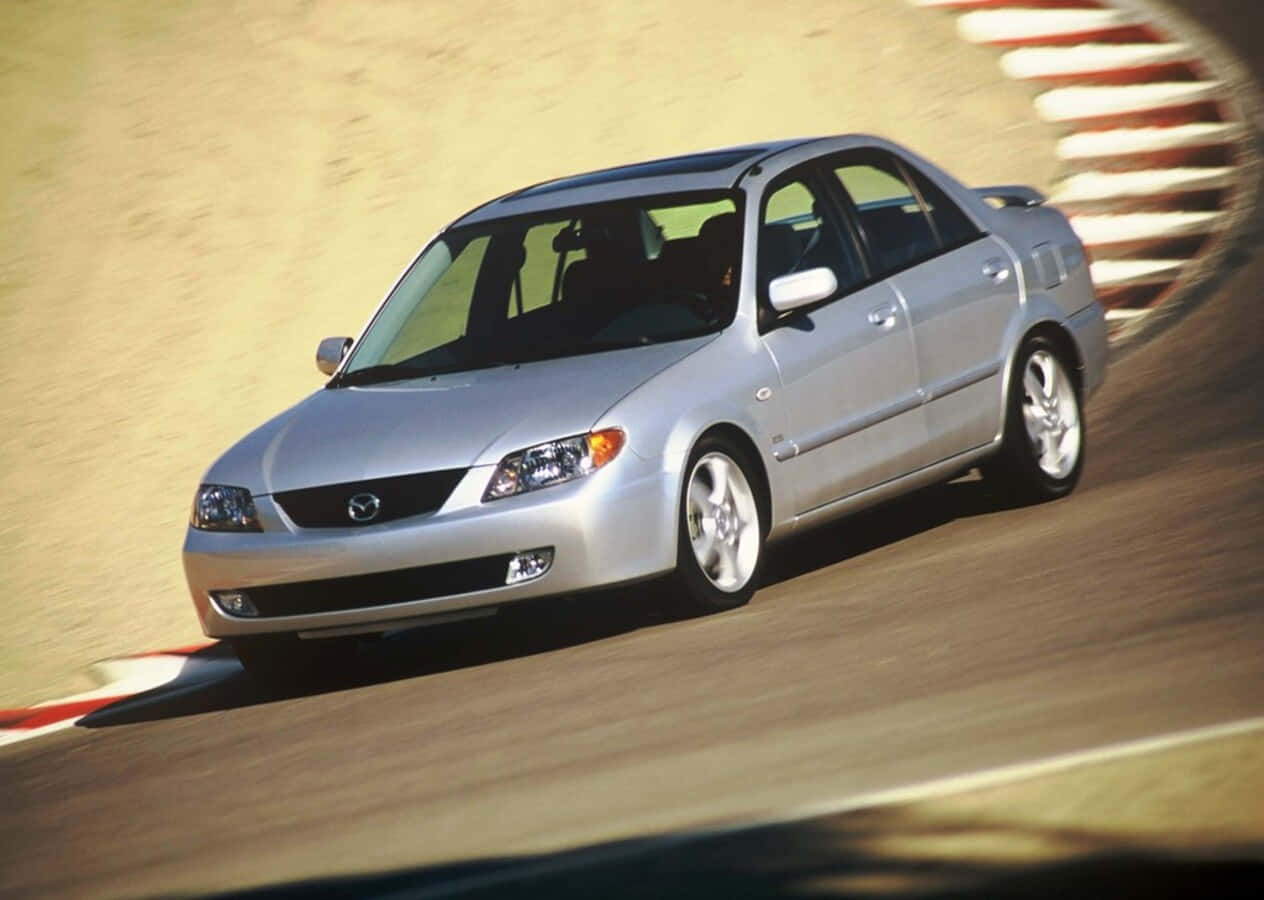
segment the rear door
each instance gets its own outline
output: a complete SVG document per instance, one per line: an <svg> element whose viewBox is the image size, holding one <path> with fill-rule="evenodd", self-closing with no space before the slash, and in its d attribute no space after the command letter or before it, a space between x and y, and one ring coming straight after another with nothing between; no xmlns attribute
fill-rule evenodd
<svg viewBox="0 0 1264 900"><path fill-rule="evenodd" d="M1002 367L1005 359L1005 334L1019 306L1019 286L1008 251L995 239L984 233L926 176L886 151L867 150L835 158L831 168L855 212L858 227L877 273L886 276L909 310L920 386L926 403L925 417L929 440L921 464L931 464L991 441L1000 427Z"/></svg>
<svg viewBox="0 0 1264 900"><path fill-rule="evenodd" d="M763 339L778 366L790 430L774 451L792 470L798 494L797 512L804 512L903 474L927 437L921 416L912 340L908 320L890 283L873 277L849 228L831 199L826 181L809 171L789 172L768 186L761 202L757 265ZM767 284L777 276L824 266L834 271L840 286L837 294L813 306L776 316L767 302Z"/></svg>

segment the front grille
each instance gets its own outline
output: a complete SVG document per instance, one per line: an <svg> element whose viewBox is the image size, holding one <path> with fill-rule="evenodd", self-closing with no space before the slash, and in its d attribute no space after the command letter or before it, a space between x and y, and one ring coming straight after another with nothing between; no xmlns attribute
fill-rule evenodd
<svg viewBox="0 0 1264 900"><path fill-rule="evenodd" d="M273 498L296 525L305 528L349 527L379 523L435 511L443 505L467 470L463 469L448 469L408 475L342 483L274 493ZM349 499L362 494L372 494L381 502L378 514L368 521L356 521L348 514Z"/></svg>
<svg viewBox="0 0 1264 900"><path fill-rule="evenodd" d="M499 587L505 584L508 565L514 554L498 555L419 567L335 578L249 588L243 589L263 617L286 616L330 612L396 604Z"/></svg>

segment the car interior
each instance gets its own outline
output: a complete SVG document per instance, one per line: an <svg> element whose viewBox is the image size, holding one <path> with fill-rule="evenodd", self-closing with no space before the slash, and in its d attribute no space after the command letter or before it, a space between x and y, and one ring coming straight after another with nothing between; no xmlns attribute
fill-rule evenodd
<svg viewBox="0 0 1264 900"><path fill-rule="evenodd" d="M522 301L525 252L522 232L503 232L492 239L475 287L470 334L506 340L519 347L579 341L599 346L649 343L709 332L731 321L736 309L737 268L740 258L740 221L737 212L723 212L706 219L693 236L664 239L643 210L626 208L565 223L551 239L556 258L547 303L525 307ZM483 328L474 328L473 316L483 309Z"/></svg>

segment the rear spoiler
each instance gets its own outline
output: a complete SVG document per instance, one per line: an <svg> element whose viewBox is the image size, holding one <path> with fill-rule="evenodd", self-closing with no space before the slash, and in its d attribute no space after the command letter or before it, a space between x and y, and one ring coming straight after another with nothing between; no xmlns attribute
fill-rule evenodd
<svg viewBox="0 0 1264 900"><path fill-rule="evenodd" d="M1027 186L1017 185L998 185L976 188L973 192L986 201L992 200L999 201L1002 206L1009 207L1030 207L1042 205L1046 199L1044 195L1035 189Z"/></svg>

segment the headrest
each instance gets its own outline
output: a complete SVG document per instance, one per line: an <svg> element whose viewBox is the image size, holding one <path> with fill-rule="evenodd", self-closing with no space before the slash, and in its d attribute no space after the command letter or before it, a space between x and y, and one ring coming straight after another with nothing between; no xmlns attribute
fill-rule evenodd
<svg viewBox="0 0 1264 900"><path fill-rule="evenodd" d="M736 212L728 212L715 215L703 222L699 230L698 236L705 243L731 242L735 240L740 226L739 218Z"/></svg>

